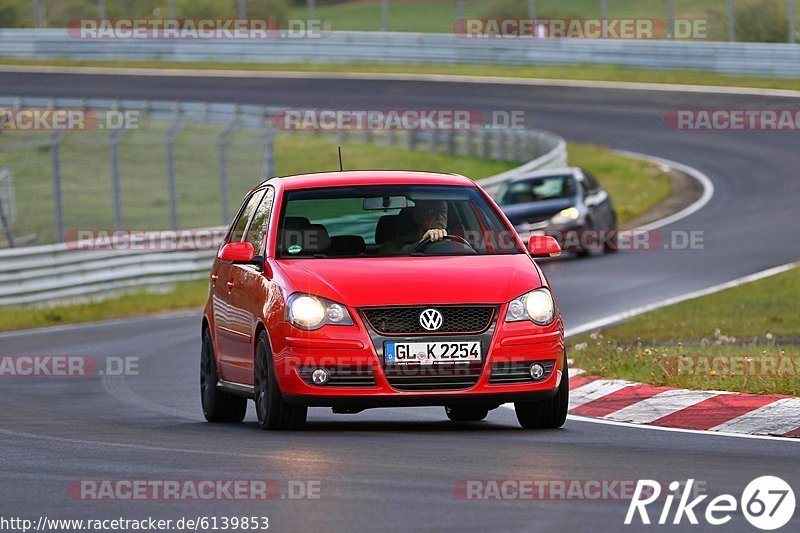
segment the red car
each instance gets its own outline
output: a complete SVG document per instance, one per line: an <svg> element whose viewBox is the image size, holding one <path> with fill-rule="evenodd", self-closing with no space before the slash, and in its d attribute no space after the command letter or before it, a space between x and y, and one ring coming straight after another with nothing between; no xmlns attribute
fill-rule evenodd
<svg viewBox="0 0 800 533"><path fill-rule="evenodd" d="M359 171L312 174L269 179L248 193L219 250L211 273L210 292L202 324L201 389L204 414L209 422L242 422L248 399L254 399L260 426L265 429L299 429L305 424L308 407L331 407L336 413L355 413L368 408L398 406L442 406L453 421L477 421L502 404L513 401L519 423L525 428L556 428L565 422L569 392L562 320L546 279L531 256L560 254L559 246L551 237L534 237L525 245L493 200L471 180L459 175L390 171Z"/></svg>

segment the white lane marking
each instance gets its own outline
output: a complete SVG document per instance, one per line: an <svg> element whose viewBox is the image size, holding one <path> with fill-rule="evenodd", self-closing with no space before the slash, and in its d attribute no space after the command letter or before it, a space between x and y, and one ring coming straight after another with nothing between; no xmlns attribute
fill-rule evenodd
<svg viewBox="0 0 800 533"><path fill-rule="evenodd" d="M632 385L636 384L632 382L623 380L596 380L580 387L570 390L569 408L572 409Z"/></svg>
<svg viewBox="0 0 800 533"><path fill-rule="evenodd" d="M580 422L615 426L654 431L660 431L680 433L691 433L706 436L714 436L729 437L773 441L780 441L791 442L795 444L800 444L799 438L759 435L718 431L712 431L677 428L630 423L570 414L566 419L576 422Z"/></svg>
<svg viewBox="0 0 800 533"><path fill-rule="evenodd" d="M711 85L705 85L585 80L512 77L400 73L317 72L273 71L210 69L192 69L188 68L168 69L125 67L80 67L21 65L0 65L0 72L25 73L82 74L168 77L178 77L284 79L323 79L346 80L412 81L481 84L489 84L600 89L715 94L800 98L800 91L795 90Z"/></svg>
<svg viewBox="0 0 800 533"><path fill-rule="evenodd" d="M586 372L582 369L578 368L568 368L568 373L570 378L580 375L585 373Z"/></svg>
<svg viewBox="0 0 800 533"><path fill-rule="evenodd" d="M775 267L706 288L634 308L568 329L566 333L567 337L574 336L589 331L600 329L647 312L678 303L712 294L731 288L779 274L800 266L800 262L794 262Z"/></svg>
<svg viewBox="0 0 800 533"><path fill-rule="evenodd" d="M720 395L720 392L698 391L678 389L676 390L668 390L637 402L607 415L603 418L624 422L639 423L649 423L662 417L676 412L701 402L707 399Z"/></svg>
<svg viewBox="0 0 800 533"><path fill-rule="evenodd" d="M710 431L736 432L752 433L766 435L783 435L800 427L800 398L784 398L711 428Z"/></svg>
<svg viewBox="0 0 800 533"><path fill-rule="evenodd" d="M715 190L712 180L708 176L697 169L681 163L667 159L640 153L622 150L613 150L616 152L627 157L644 160L654 163L671 167L690 176L701 184L703 191L700 198L685 208L678 212L647 224L641 226L635 229L642 230L653 230L673 223L687 217L703 208L713 197Z"/></svg>

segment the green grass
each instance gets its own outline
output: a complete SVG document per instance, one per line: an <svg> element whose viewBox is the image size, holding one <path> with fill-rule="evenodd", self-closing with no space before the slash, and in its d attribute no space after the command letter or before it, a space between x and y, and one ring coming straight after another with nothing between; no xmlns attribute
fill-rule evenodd
<svg viewBox="0 0 800 533"><path fill-rule="evenodd" d="M174 69L229 70L264 72L356 73L445 75L506 77L526 79L561 79L591 81L676 84L800 90L800 78L781 78L750 76L734 76L701 71L630 69L619 66L596 66L587 64L574 66L510 66L488 65L426 65L359 63L257 63L235 62L163 62L155 60L145 61L76 61L61 59L37 60L6 58L0 56L0 65L21 65L71 67L143 68Z"/></svg>
<svg viewBox="0 0 800 533"><path fill-rule="evenodd" d="M200 309L204 304L208 294L208 280L180 282L173 289L166 292L151 292L141 291L122 295L101 301L45 307L6 308L0 309L0 331L8 331L31 328L98 321L127 317L143 316L159 313L188 309Z"/></svg>
<svg viewBox="0 0 800 533"><path fill-rule="evenodd" d="M568 143L568 152L571 165L583 167L590 171L610 193L616 209L619 222L623 224L651 209L666 199L672 191L669 176L650 162L631 159L610 151L604 147L588 144Z"/></svg>
<svg viewBox="0 0 800 533"><path fill-rule="evenodd" d="M689 388L800 395L800 304L800 267L787 272L759 281L650 312L603 331L586 334L570 339L569 348L576 365L591 374L655 384ZM715 371L713 365L702 365L719 356L749 357L755 360L772 360L780 369L780 358L787 358L783 375L760 372L750 376L738 369L724 368ZM679 358L696 362L692 371L680 371L675 361Z"/></svg>

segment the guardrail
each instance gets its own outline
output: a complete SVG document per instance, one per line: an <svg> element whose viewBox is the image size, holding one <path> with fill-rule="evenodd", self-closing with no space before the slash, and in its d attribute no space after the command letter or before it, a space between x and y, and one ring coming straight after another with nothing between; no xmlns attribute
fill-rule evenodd
<svg viewBox="0 0 800 533"><path fill-rule="evenodd" d="M745 43L733 42L564 39L491 39L469 38L452 34L395 33L387 32L330 32L316 38L281 38L245 41L223 40L83 40L71 37L65 29L2 29L0 33L0 55L13 58L91 60L161 60L171 62L205 61L226 62L344 62L480 64L511 65L618 65L629 68L699 70L721 73L789 77L800 76L800 45L785 43Z"/></svg>
<svg viewBox="0 0 800 533"><path fill-rule="evenodd" d="M59 302L103 298L134 289L153 289L173 285L176 281L198 279L206 276L216 249L212 246L204 249L179 249L162 251L129 249L87 249L74 242L0 250L0 307L15 305L48 304ZM491 193L506 180L537 169L563 167L567 161L566 142L557 135L539 130L506 130L486 128L460 131L408 131L358 132L362 140L419 149L505 160L530 160L526 164L480 182ZM146 110L151 118L175 118L185 115L211 123L228 124L238 115L244 125L261 126L276 108L210 103L128 101L124 100L16 98L0 97L0 106L20 108L33 107L84 109ZM340 130L338 136L349 134Z"/></svg>

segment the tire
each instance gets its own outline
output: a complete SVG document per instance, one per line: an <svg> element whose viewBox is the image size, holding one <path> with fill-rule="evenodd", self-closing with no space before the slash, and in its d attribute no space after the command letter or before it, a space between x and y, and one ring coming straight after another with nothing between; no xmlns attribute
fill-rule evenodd
<svg viewBox="0 0 800 533"><path fill-rule="evenodd" d="M618 235L618 229L615 227L614 229L610 230L611 236L608 241L604 241L603 247L604 253L617 253L619 244Z"/></svg>
<svg viewBox="0 0 800 533"><path fill-rule="evenodd" d="M446 406L445 411L447 416L451 421L458 422L471 422L484 420L488 414L489 410L487 407L466 405L464 406Z"/></svg>
<svg viewBox="0 0 800 533"><path fill-rule="evenodd" d="M554 429L563 426L567 415L569 400L569 378L565 359L563 376L557 392L554 397L536 402L518 402L514 404L517 418L521 426L525 429Z"/></svg>
<svg viewBox="0 0 800 533"><path fill-rule="evenodd" d="M201 398L202 406L205 419L209 422L216 423L241 423L245 417L247 406L247 399L242 397L232 395L219 390L217 386L219 378L213 344L209 330L205 328L202 340L200 372Z"/></svg>
<svg viewBox="0 0 800 533"><path fill-rule="evenodd" d="M258 337L256 347L254 370L254 386L256 410L260 427L265 430L298 430L304 427L307 416L307 407L289 404L284 401L275 374L273 359L267 335L263 330Z"/></svg>
<svg viewBox="0 0 800 533"><path fill-rule="evenodd" d="M582 258L590 257L595 250L595 248L583 246L584 242L584 238L582 235L581 230L578 230L579 240L579 247L575 253L577 257ZM585 226L582 231L585 232L591 232L595 231L594 226L591 220L587 220Z"/></svg>

